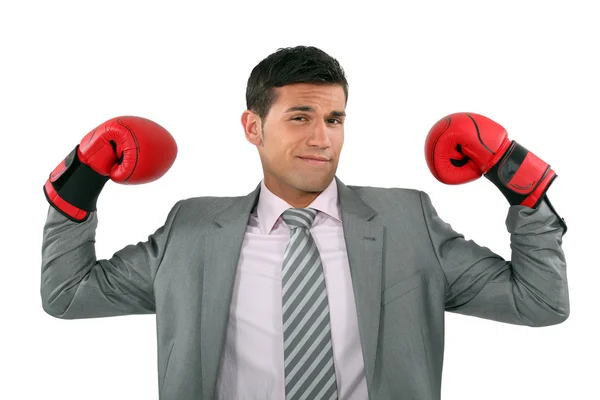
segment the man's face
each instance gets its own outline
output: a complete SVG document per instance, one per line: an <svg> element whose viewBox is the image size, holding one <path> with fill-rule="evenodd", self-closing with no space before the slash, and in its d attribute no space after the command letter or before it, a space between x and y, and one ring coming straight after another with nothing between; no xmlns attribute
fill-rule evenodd
<svg viewBox="0 0 600 400"><path fill-rule="evenodd" d="M257 146L263 168L266 186L277 195L297 207L307 206L302 204L312 200L330 184L336 172L344 139L345 97L343 87L339 85L322 85L301 83L275 88L278 95L261 126L261 120L257 115L247 110L242 116L242 123L245 128L247 139ZM300 157L325 157L328 162L316 164L305 161Z"/></svg>

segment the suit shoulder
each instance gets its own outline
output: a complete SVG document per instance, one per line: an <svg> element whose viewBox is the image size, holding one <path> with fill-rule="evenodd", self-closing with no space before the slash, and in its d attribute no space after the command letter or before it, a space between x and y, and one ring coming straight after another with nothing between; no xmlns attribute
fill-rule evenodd
<svg viewBox="0 0 600 400"><path fill-rule="evenodd" d="M210 217L210 216L218 213L230 207L243 196L234 197L226 196L203 196L199 197L193 197L181 199L174 204L170 213L176 212L179 220L196 220Z"/></svg>
<svg viewBox="0 0 600 400"><path fill-rule="evenodd" d="M185 198L180 200L176 203L174 207L178 206L182 211L188 209L193 209L195 210L202 209L204 210L212 208L219 209L224 209L230 206L235 202L240 199L240 197L220 196L202 196L200 197L195 197Z"/></svg>
<svg viewBox="0 0 600 400"><path fill-rule="evenodd" d="M396 200L400 199L403 200L420 200L421 193L427 194L421 190L413 188L393 187L354 186L348 185L347 187L362 197L390 197Z"/></svg>

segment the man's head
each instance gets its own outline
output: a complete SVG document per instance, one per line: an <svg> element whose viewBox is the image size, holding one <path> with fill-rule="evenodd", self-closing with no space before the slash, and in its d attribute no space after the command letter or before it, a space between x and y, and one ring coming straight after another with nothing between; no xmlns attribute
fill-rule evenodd
<svg viewBox="0 0 600 400"><path fill-rule="evenodd" d="M330 184L336 172L344 139L345 108L348 96L348 84L343 70L337 61L321 50L314 47L299 46L292 48L283 48L265 58L253 69L249 78L246 94L247 108L242 115L241 121L248 141L257 146L263 169L266 187L295 207L305 207ZM309 163L299 157L324 157L329 161L322 165Z"/></svg>

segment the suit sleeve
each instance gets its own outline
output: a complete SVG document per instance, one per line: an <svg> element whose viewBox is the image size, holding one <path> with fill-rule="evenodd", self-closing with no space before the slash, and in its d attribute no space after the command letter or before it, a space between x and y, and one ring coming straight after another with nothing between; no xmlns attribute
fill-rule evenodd
<svg viewBox="0 0 600 400"><path fill-rule="evenodd" d="M165 253L174 219L181 204L180 200L169 212L166 222L143 242L133 245L129 245L118 251L109 259L96 260L95 243L95 236L97 224L97 212L93 212L86 222L78 223L69 220L50 206L43 231L41 281L41 291L42 305L45 312L55 317L64 319L93 318L134 314L151 314L155 312L153 281Z"/></svg>
<svg viewBox="0 0 600 400"><path fill-rule="evenodd" d="M565 256L561 248L563 235L566 231L566 224L555 211L546 196L536 209L520 205L510 206L506 220L506 227L510 234L511 260L505 260L486 247L480 246L471 240L467 240L439 217L426 193L420 192L424 216L433 248L446 280L446 290L445 307L447 311L513 324L532 326L546 326L560 323L567 319L569 314L569 299Z"/></svg>

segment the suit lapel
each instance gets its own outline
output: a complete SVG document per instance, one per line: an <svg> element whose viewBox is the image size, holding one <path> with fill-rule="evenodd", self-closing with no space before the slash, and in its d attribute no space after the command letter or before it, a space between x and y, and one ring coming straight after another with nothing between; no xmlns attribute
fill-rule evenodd
<svg viewBox="0 0 600 400"><path fill-rule="evenodd" d="M384 228L380 220L374 220L377 212L363 202L359 196L346 186L336 177L346 244L357 313L367 386L370 392L372 383L378 339L381 304L381 277L383 254L383 240Z"/></svg>
<svg viewBox="0 0 600 400"><path fill-rule="evenodd" d="M260 182L254 191L217 215L214 220L214 224L207 235L206 241L203 286L201 326L201 354L203 389L203 399L213 399L214 397L227 325L236 272L249 217L260 192Z"/></svg>
<svg viewBox="0 0 600 400"><path fill-rule="evenodd" d="M210 399L214 397L225 337L235 277L249 216L259 197L260 182L255 190L220 213L215 217L213 225L206 238L201 319L201 345L203 392L204 398ZM381 293L381 280L383 233L382 223L372 220L377 213L336 177L345 237L357 311L360 335L368 388L372 382L379 326Z"/></svg>

